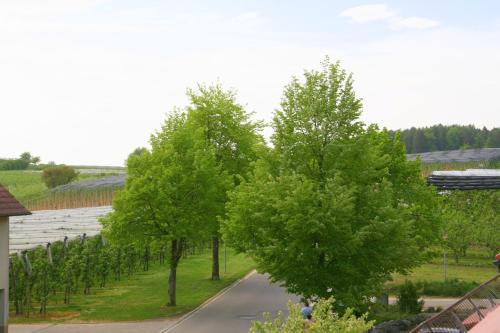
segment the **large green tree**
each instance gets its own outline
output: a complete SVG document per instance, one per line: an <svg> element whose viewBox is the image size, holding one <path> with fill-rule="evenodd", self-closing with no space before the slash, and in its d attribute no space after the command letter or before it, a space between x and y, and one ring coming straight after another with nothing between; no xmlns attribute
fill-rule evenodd
<svg viewBox="0 0 500 333"><path fill-rule="evenodd" d="M188 96L191 103L188 109L188 125L194 131L201 131L206 144L213 149L216 161L220 167L220 171L226 173L232 177L234 187L238 182L239 176L245 176L249 172L251 163L255 161L259 153L263 148L263 140L258 134L260 123L251 121L250 116L241 105L236 102L235 92L229 90L225 90L219 85L213 85L209 86L199 85L197 90L188 90ZM226 201L226 188L220 186L221 193L214 200L213 205L218 208L211 214L206 214L207 221L212 227L212 247L213 253L212 280L219 280L219 242L220 238L219 229L219 218L224 215L224 208Z"/></svg>
<svg viewBox="0 0 500 333"><path fill-rule="evenodd" d="M334 297L339 301L337 305L358 305L367 297L375 294L394 272L406 272L423 261L426 247L438 236L438 218L434 204L435 193L425 183L420 175L419 162L406 161L404 146L397 136L392 140L385 131L379 131L374 125L365 129L359 118L362 106L361 101L355 96L352 77L335 64L326 61L321 71L305 71L303 82L295 77L285 89L280 109L275 113L273 142L274 154L271 158L259 161L250 179L244 181L231 193L226 212L228 217L223 226L225 237L233 246L252 255L261 271L268 272L273 280L281 282L289 291L307 296Z"/></svg>
<svg viewBox="0 0 500 333"><path fill-rule="evenodd" d="M119 193L113 203L114 211L103 219L104 234L113 241L126 243L135 242L168 242L170 247L169 266L170 270L168 286L169 294L169 305L176 306L176 279L177 267L186 243L206 236L211 230L211 226L207 224L206 217L217 214L218 206L213 204L221 199L217 197L227 188L229 180L225 173L221 170L216 160L213 148L206 144L202 131L189 128L186 122L186 116L182 114L173 114L168 118L160 131L151 137L151 150L130 156L127 162L127 178L124 190Z"/></svg>

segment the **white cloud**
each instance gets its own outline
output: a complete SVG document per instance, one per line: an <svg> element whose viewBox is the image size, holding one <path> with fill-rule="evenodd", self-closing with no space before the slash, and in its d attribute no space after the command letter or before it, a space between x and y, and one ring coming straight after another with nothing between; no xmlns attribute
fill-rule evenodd
<svg viewBox="0 0 500 333"><path fill-rule="evenodd" d="M347 9L340 13L340 16L350 18L351 21L357 23L366 23L376 21L386 20L393 17L398 13L392 10L385 4L372 4L370 5L364 5L352 7Z"/></svg>
<svg viewBox="0 0 500 333"><path fill-rule="evenodd" d="M362 24L378 21L383 21L388 23L392 29L420 29L418 30L433 28L439 26L439 22L428 18L412 16L410 17L403 17L398 15L398 11L391 9L387 4L373 4L369 5L364 5L352 7L345 10L340 13L340 17L349 17L351 22Z"/></svg>
<svg viewBox="0 0 500 333"><path fill-rule="evenodd" d="M394 20L391 26L395 29L424 29L433 28L439 26L440 24L439 22L431 19L420 17L406 17L408 18L403 18Z"/></svg>

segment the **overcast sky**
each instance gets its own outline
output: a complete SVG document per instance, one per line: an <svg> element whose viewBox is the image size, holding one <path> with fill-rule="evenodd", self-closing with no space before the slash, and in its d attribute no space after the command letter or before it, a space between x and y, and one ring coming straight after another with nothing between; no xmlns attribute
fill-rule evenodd
<svg viewBox="0 0 500 333"><path fill-rule="evenodd" d="M150 134L159 128L166 115L175 106L184 107L187 102L184 91L198 82L219 82L238 91L238 101L256 114L254 118L269 121L280 100L284 85L305 69L317 68L326 54L354 74L356 92L364 101L363 121L392 129L438 124L470 124L489 127L500 127L500 1L356 1L232 1L17 0L0 0L0 157L15 157L25 151L41 156L43 162L92 165L122 165L126 157L135 147L147 145Z"/></svg>

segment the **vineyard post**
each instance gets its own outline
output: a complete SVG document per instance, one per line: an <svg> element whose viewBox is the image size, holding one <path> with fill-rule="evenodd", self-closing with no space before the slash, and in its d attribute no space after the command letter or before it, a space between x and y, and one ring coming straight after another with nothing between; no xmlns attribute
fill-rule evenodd
<svg viewBox="0 0 500 333"><path fill-rule="evenodd" d="M9 264L11 272L11 278L10 282L12 283L13 296L14 300L15 312L17 316L20 313L19 302L17 290L17 276L16 267L14 266L13 259L9 257Z"/></svg>
<svg viewBox="0 0 500 333"><path fill-rule="evenodd" d="M24 267L24 271L26 284L26 290L25 294L26 300L25 302L27 311L27 318L29 318L32 304L32 297L31 278L32 268L28 255L27 251L25 251L22 256L23 263Z"/></svg>

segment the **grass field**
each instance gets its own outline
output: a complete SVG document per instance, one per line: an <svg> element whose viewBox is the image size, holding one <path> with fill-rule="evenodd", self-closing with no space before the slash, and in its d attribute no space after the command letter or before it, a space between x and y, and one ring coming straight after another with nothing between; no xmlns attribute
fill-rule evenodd
<svg viewBox="0 0 500 333"><path fill-rule="evenodd" d="M232 251L228 251L227 273L224 273L224 265L223 258L221 254L221 281L211 281L211 257L208 253L201 255L191 256L180 261L177 276L177 307L166 307L167 300L168 270L168 265L155 265L147 272L139 272L128 278L124 277L121 281L111 281L106 288L94 288L90 295L85 296L80 289L78 295L72 295L70 306L62 303L62 295L56 295L56 302L51 302L47 309L47 318L42 318L37 313L29 319L11 314L11 323L46 321L129 321L181 315L195 308L222 289L248 273L255 267L252 260L243 255L237 255Z"/></svg>

